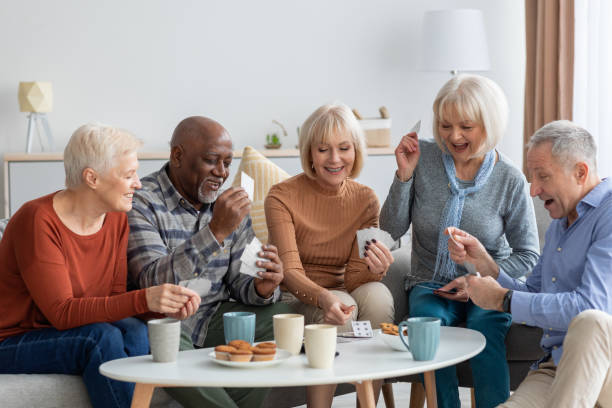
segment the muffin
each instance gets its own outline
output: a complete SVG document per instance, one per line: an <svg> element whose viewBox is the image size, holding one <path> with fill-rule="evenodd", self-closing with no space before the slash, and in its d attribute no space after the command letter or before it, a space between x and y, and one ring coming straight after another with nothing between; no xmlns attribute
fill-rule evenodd
<svg viewBox="0 0 612 408"><path fill-rule="evenodd" d="M263 342L258 344L254 347L260 348L273 349L275 350L277 346L274 342Z"/></svg>
<svg viewBox="0 0 612 408"><path fill-rule="evenodd" d="M248 342L243 340L233 340L229 342L228 345L233 347L237 349L244 349L248 350L251 346L252 345Z"/></svg>
<svg viewBox="0 0 612 408"><path fill-rule="evenodd" d="M237 362L250 362L253 356L253 352L249 350L243 349L236 349L229 352L229 357L230 361Z"/></svg>
<svg viewBox="0 0 612 408"><path fill-rule="evenodd" d="M253 357L252 361L256 362L257 361L268 361L273 360L276 353L276 348L268 347L261 348L259 347L253 347L252 349Z"/></svg>
<svg viewBox="0 0 612 408"><path fill-rule="evenodd" d="M233 347L226 345L218 345L220 346L216 346L214 350L216 359L221 360L230 360L229 353L237 349Z"/></svg>

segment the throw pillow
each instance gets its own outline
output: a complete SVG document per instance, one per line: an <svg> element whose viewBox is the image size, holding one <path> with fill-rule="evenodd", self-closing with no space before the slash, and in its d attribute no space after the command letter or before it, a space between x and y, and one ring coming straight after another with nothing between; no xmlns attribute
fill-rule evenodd
<svg viewBox="0 0 612 408"><path fill-rule="evenodd" d="M279 167L274 163L252 147L246 146L243 151L241 162L234 179L232 186L240 186L242 171L254 179L254 194L252 206L250 214L252 219L252 223L255 234L260 241L265 244L268 240L268 234L264 209L264 200L270 188L274 185L290 177L290 175Z"/></svg>

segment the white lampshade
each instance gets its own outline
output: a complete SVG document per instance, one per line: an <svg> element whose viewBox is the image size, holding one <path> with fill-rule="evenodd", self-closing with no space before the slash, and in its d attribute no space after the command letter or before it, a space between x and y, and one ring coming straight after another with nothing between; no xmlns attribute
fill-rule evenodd
<svg viewBox="0 0 612 408"><path fill-rule="evenodd" d="M422 30L421 53L421 69L428 71L484 71L490 68L488 48L483 16L481 10L465 9L458 9L454 10L445 10L429 11L424 14Z"/></svg>
<svg viewBox="0 0 612 408"><path fill-rule="evenodd" d="M21 112L34 112L38 113L51 112L53 107L53 97L52 82L45 82L35 81L33 82L19 82L18 98Z"/></svg>

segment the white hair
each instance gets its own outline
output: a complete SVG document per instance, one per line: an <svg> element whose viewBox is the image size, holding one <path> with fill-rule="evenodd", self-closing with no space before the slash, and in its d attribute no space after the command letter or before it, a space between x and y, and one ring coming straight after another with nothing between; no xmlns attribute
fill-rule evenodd
<svg viewBox="0 0 612 408"><path fill-rule="evenodd" d="M493 81L485 77L477 75L460 74L450 79L439 91L433 105L433 135L439 147L446 152L446 148L438 132L440 122L446 119L450 112L456 112L462 120L469 120L475 122L485 128L486 138L482 146L482 152L487 152L493 149L501 140L506 130L508 115L508 105L506 97L501 88Z"/></svg>
<svg viewBox="0 0 612 408"><path fill-rule="evenodd" d="M126 154L135 152L143 143L127 131L98 123L89 123L78 128L72 135L64 150L64 165L66 177L66 187L70 189L76 188L83 182L82 173L87 168L91 168L100 174L104 174L113 167L116 159Z"/></svg>
<svg viewBox="0 0 612 408"><path fill-rule="evenodd" d="M551 153L558 163L567 169L572 169L577 162L586 162L591 170L596 172L597 166L596 160L597 150L596 143L592 135L585 129L568 120L558 120L549 123L537 130L530 139L527 145L527 149L539 146L545 143L551 143Z"/></svg>

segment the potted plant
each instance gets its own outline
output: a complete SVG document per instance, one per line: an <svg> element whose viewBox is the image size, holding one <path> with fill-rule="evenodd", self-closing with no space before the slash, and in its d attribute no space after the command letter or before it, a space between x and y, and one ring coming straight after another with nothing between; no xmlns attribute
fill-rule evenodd
<svg viewBox="0 0 612 408"><path fill-rule="evenodd" d="M282 145L279 136L279 132L271 132L266 135L266 140L265 149L279 149ZM287 132L284 126L279 122L275 120L272 120L272 124L273 123L279 127L281 132L283 136L287 136Z"/></svg>

